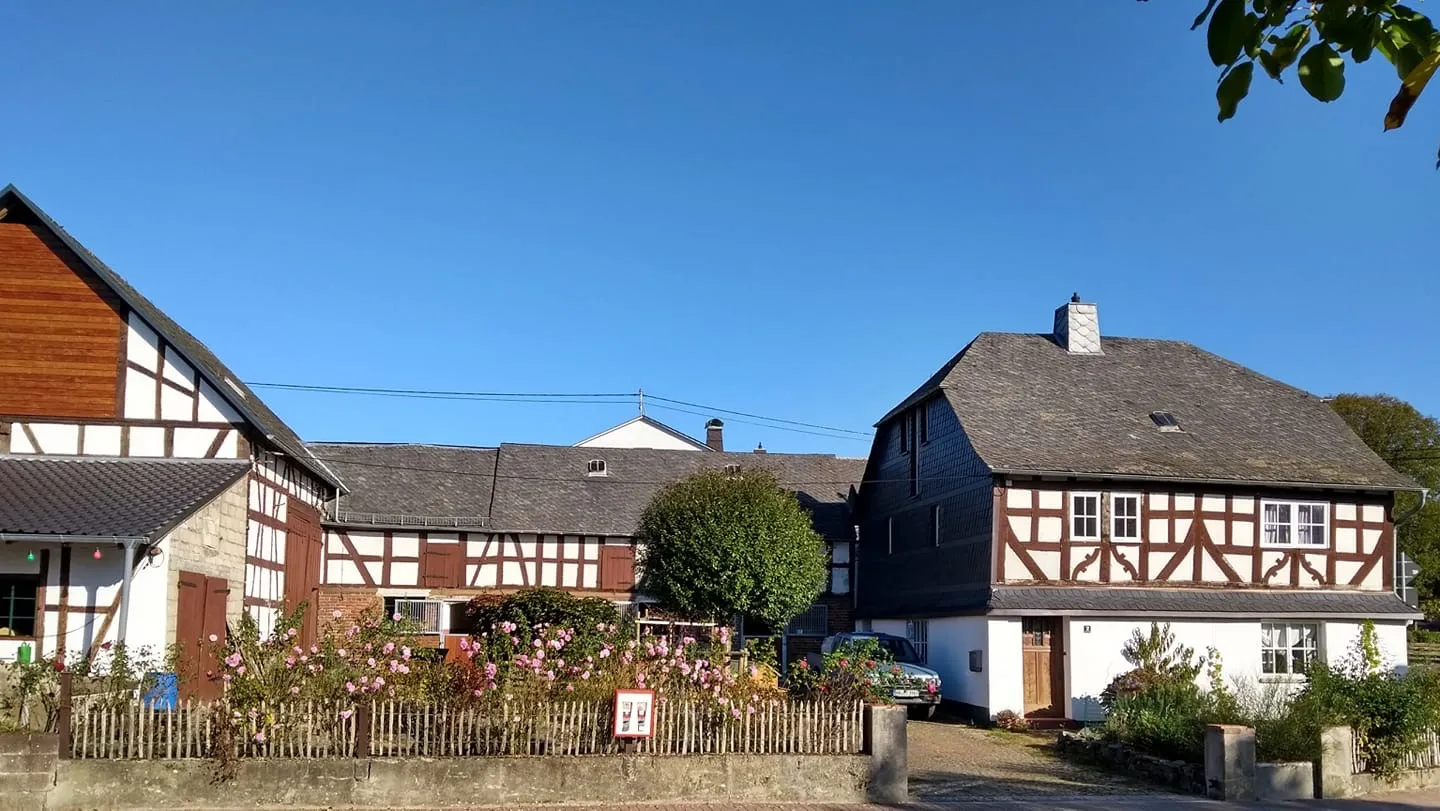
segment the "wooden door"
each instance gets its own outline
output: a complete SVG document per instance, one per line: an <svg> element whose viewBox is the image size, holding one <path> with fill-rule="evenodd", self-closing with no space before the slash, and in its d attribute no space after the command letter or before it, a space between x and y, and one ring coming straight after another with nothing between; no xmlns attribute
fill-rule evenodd
<svg viewBox="0 0 1440 811"><path fill-rule="evenodd" d="M222 686L216 649L226 639L226 607L229 593L228 580L181 570L178 580L176 643L178 647L177 670L181 680L180 697L185 698L213 699L219 697ZM217 641L213 644L209 641L212 634Z"/></svg>
<svg viewBox="0 0 1440 811"><path fill-rule="evenodd" d="M426 588L443 589L460 588L463 579L464 563L464 543L433 543L425 542L422 547L421 576L421 585Z"/></svg>
<svg viewBox="0 0 1440 811"><path fill-rule="evenodd" d="M1060 618L1035 617L1022 619L1022 643L1024 698L1024 714L1028 717L1065 717L1063 695L1064 687L1063 644Z"/></svg>
<svg viewBox="0 0 1440 811"><path fill-rule="evenodd" d="M601 547L601 554L599 562L599 579L601 590L609 592L628 592L633 590L635 578L635 549L630 546L606 545Z"/></svg>
<svg viewBox="0 0 1440 811"><path fill-rule="evenodd" d="M286 611L292 611L303 602L307 608L300 630L300 645L307 646L314 643L319 623L317 600L321 566L322 536L318 510L292 497L287 505L285 571L284 576L284 600Z"/></svg>

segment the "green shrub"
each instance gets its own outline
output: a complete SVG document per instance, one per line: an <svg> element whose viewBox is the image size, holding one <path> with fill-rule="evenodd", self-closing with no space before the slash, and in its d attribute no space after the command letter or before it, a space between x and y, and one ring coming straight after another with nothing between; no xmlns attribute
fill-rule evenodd
<svg viewBox="0 0 1440 811"><path fill-rule="evenodd" d="M1162 626L1152 622L1149 634L1136 627L1122 649L1122 655L1133 669L1115 677L1101 694L1101 704L1109 710L1119 698L1137 695L1158 686L1193 683L1206 662L1203 658L1197 661L1193 649L1179 644L1168 623Z"/></svg>
<svg viewBox="0 0 1440 811"><path fill-rule="evenodd" d="M1138 693L1118 697L1112 704L1106 721L1101 731L1107 738L1125 743L1152 755L1195 762L1203 761L1204 726L1207 722L1208 704L1206 696L1192 683L1157 683Z"/></svg>
<svg viewBox="0 0 1440 811"><path fill-rule="evenodd" d="M472 625L473 632L488 639L499 636L497 629L503 623L510 623L528 632L545 628L561 628L573 630L572 650L579 655L590 655L599 650L602 640L615 632L615 627L622 622L615 603L596 597L578 597L556 588L529 588L505 595L482 595L472 599L464 610Z"/></svg>

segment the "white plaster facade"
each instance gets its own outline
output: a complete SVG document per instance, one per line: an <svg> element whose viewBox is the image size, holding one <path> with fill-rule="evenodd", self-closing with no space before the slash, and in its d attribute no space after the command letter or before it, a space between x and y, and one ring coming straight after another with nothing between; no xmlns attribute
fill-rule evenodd
<svg viewBox="0 0 1440 811"><path fill-rule="evenodd" d="M576 443L576 447L615 448L635 448L708 451L704 443L675 430L657 426L653 420L642 416L635 418Z"/></svg>

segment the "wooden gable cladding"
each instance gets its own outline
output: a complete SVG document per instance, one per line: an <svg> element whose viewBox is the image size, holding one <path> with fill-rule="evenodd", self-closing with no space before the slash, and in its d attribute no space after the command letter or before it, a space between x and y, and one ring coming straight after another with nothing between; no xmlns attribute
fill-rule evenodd
<svg viewBox="0 0 1440 811"><path fill-rule="evenodd" d="M118 298L64 244L40 227L21 223L0 222L0 371L0 414L76 418L115 418L119 412L118 378L123 364L124 308Z"/></svg>
<svg viewBox="0 0 1440 811"><path fill-rule="evenodd" d="M1188 584L1208 586L1262 586L1286 588L1339 588L1379 590L1392 588L1394 537L1389 498L1355 493L1302 494L1263 491L1187 492L1118 488L1114 492L1138 498L1139 539L1112 538L1111 491L1101 487L1037 483L994 488L995 538L992 575L995 583L1022 582L1122 585L1131 584ZM1270 499L1327 504L1327 544L1323 546L1272 546L1261 543L1263 502ZM1075 494L1100 495L1098 538L1072 538L1072 504Z"/></svg>
<svg viewBox="0 0 1440 811"><path fill-rule="evenodd" d="M545 586L580 592L628 596L633 589L635 549L630 539L548 534L373 530L352 527L325 529L324 584L447 591L502 590Z"/></svg>

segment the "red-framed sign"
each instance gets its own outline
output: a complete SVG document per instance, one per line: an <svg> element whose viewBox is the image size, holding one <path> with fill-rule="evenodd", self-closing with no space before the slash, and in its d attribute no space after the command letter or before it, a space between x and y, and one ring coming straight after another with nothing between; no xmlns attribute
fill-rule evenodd
<svg viewBox="0 0 1440 811"><path fill-rule="evenodd" d="M617 738L648 738L652 736L655 722L655 691L646 689L616 689L614 699L614 718L613 735Z"/></svg>

